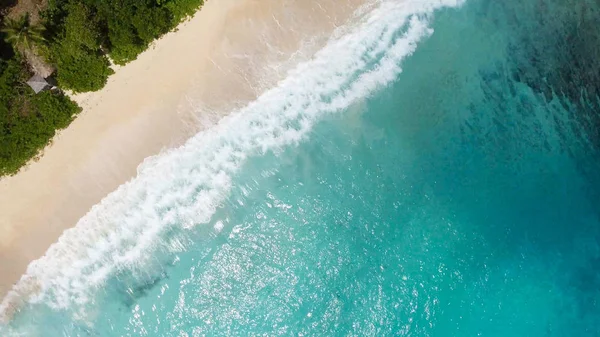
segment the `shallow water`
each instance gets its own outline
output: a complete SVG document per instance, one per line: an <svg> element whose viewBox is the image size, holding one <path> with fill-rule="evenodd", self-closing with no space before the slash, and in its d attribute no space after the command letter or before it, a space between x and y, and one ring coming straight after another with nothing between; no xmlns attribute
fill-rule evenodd
<svg viewBox="0 0 600 337"><path fill-rule="evenodd" d="M30 336L192 336L213 335L596 336L600 334L600 185L598 67L595 55L599 33L595 28L599 10L592 1L527 0L503 2L475 0L462 4L431 0L416 4L385 0L367 9L354 28L342 29L326 48L262 97L180 148L147 163L137 179L112 195L70 233L80 246L67 239L32 270L41 288L35 302L24 307L5 330Z"/></svg>

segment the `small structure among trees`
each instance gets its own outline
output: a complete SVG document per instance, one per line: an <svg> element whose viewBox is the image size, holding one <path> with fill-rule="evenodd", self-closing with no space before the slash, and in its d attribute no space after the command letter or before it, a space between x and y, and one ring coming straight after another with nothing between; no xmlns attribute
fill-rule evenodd
<svg viewBox="0 0 600 337"><path fill-rule="evenodd" d="M36 74L30 78L26 83L33 89L36 94L44 90L49 89L53 86L45 79L41 76L37 74Z"/></svg>

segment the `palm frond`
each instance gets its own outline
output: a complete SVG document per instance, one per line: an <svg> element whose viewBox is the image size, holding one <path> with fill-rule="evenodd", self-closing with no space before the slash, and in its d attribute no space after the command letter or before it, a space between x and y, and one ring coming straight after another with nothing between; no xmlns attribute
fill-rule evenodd
<svg viewBox="0 0 600 337"><path fill-rule="evenodd" d="M44 41L43 33L46 29L42 26L38 25L33 26L30 24L28 15L27 14L17 19L7 19L4 25L0 30L2 32L6 34L5 41L11 43L17 49L28 49L32 48L32 44L38 44Z"/></svg>

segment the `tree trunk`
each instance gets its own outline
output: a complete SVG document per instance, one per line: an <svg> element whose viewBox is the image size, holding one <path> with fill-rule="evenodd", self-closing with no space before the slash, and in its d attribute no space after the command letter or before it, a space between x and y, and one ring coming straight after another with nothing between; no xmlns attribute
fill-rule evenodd
<svg viewBox="0 0 600 337"><path fill-rule="evenodd" d="M37 54L34 46L32 51L28 49L24 50L23 54L32 72L45 78L51 75L55 70L52 66L46 63L42 57Z"/></svg>

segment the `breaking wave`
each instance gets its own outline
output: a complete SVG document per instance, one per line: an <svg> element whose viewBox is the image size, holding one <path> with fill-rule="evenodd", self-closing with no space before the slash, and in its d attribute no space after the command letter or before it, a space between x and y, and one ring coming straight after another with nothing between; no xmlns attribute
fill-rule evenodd
<svg viewBox="0 0 600 337"><path fill-rule="evenodd" d="M298 65L286 78L244 108L230 114L213 127L196 135L180 147L148 159L139 167L137 177L120 187L95 206L71 229L66 231L42 258L31 263L26 273L5 299L0 309L8 317L22 301L43 302L54 309L86 304L96 291L102 288L109 276L124 270L143 271L151 261L153 253L159 250L174 251L185 249L185 245L180 236L166 236L165 233L182 232L208 222L227 196L232 186L232 178L243 166L247 158L296 144L305 138L315 123L325 115L341 111L396 79L401 70L401 61L415 51L418 42L434 32L429 27L431 16L436 9L461 5L461 0L389 1L375 1L358 11L354 23L338 29L327 45L309 61Z"/></svg>

